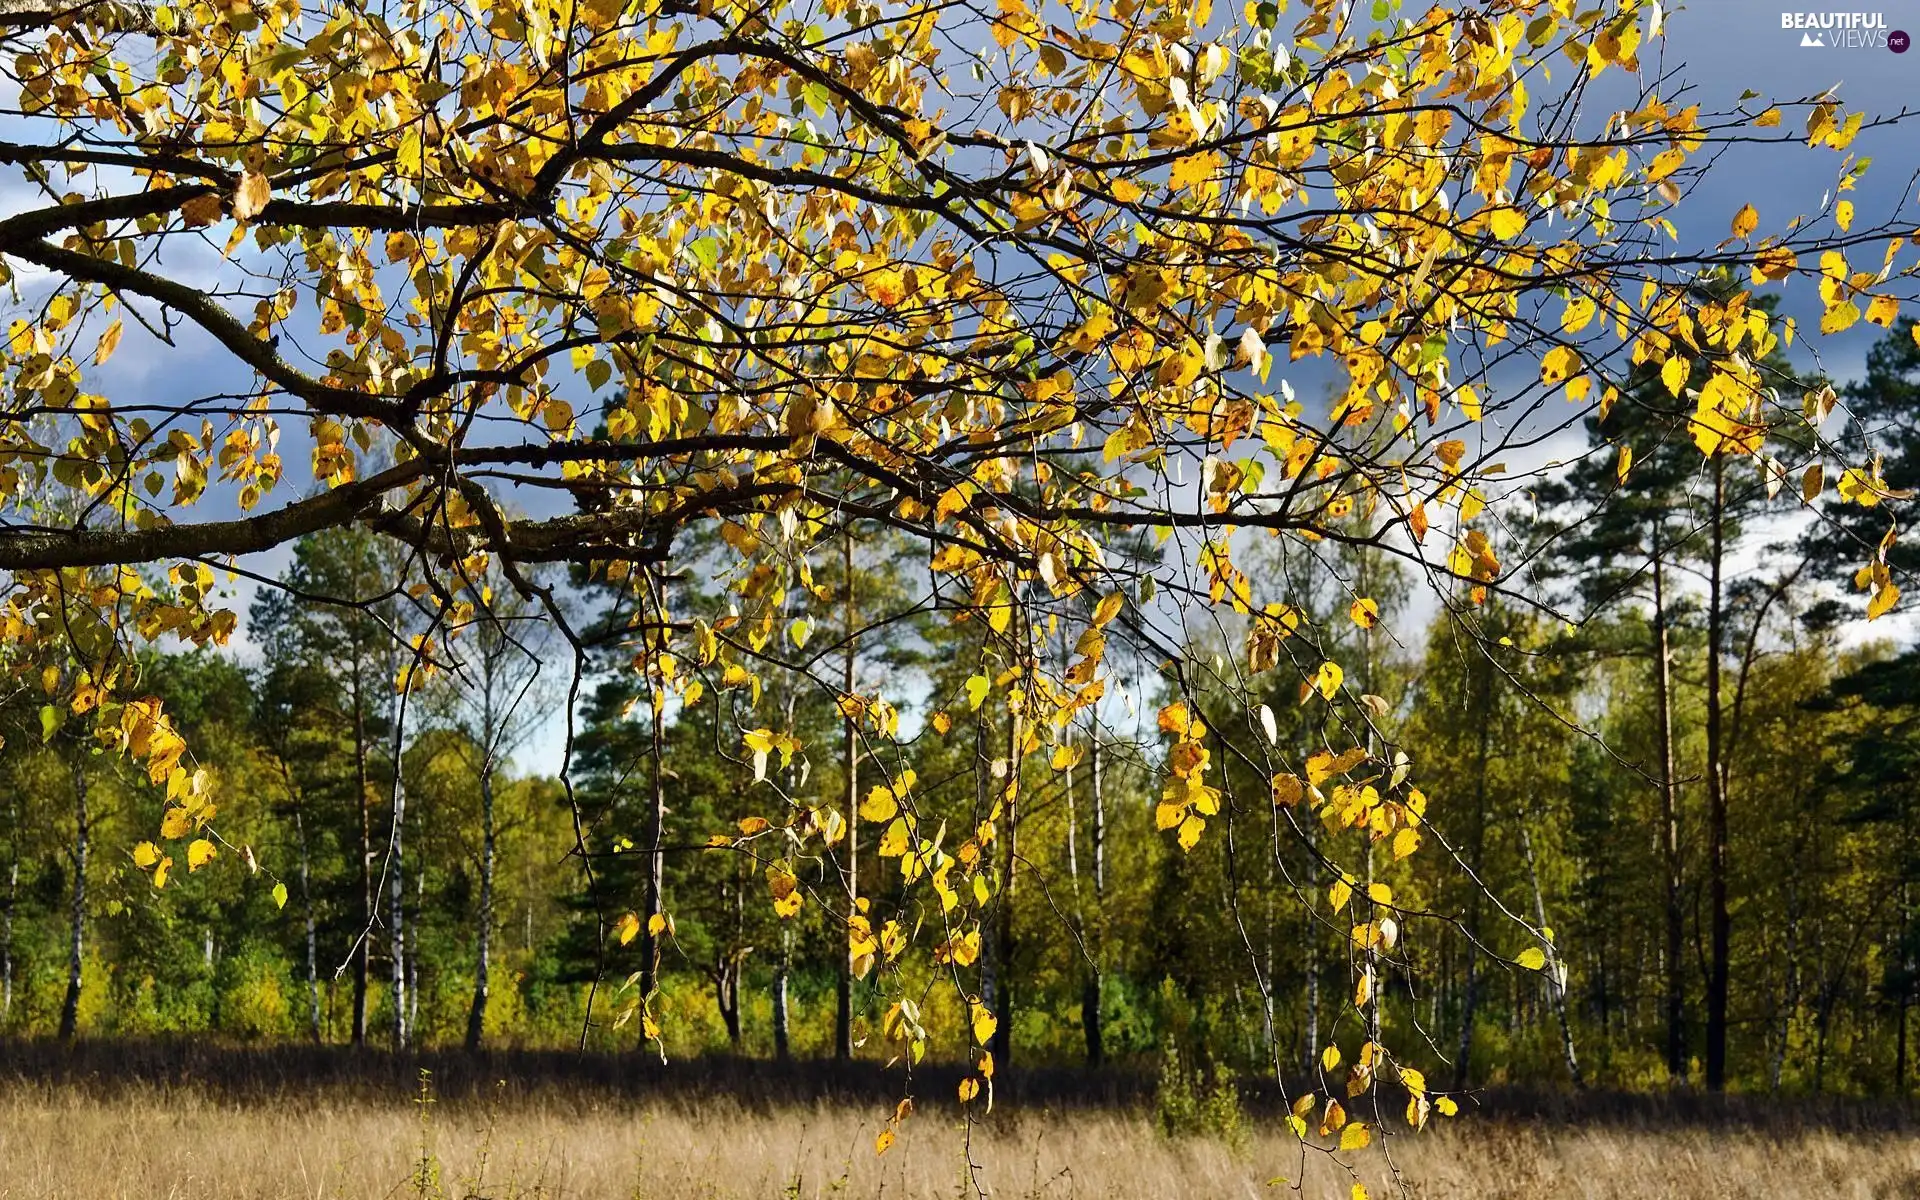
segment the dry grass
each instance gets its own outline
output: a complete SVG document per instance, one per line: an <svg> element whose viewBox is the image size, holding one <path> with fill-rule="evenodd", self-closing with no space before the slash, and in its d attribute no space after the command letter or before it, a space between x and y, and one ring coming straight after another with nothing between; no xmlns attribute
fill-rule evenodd
<svg viewBox="0 0 1920 1200"><path fill-rule="evenodd" d="M0 1087L0 1197L41 1200L184 1197L413 1197L556 1198L969 1197L967 1132L949 1110L914 1114L893 1151L876 1159L872 1141L888 1111L884 1105L825 1101L749 1107L723 1098L635 1099L543 1089L488 1102L468 1098L420 1107L397 1095L381 1098L324 1088L303 1097L226 1099L195 1084L92 1087L21 1080ZM1411 1196L1497 1198L1819 1197L1840 1200L1909 1200L1920 1195L1920 1139L1909 1133L1847 1134L1810 1130L1791 1133L1463 1120L1447 1129L1389 1143ZM1167 1141L1139 1112L1006 1110L973 1132L972 1155L994 1197L1270 1197L1296 1194L1270 1180L1305 1178L1301 1196L1348 1198L1351 1182L1264 1118L1238 1153L1210 1140ZM1396 1195L1378 1149L1359 1155L1373 1195Z"/></svg>

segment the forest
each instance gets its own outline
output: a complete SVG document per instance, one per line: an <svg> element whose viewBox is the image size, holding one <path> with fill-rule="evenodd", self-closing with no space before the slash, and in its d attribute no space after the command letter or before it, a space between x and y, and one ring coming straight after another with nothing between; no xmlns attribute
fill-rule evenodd
<svg viewBox="0 0 1920 1200"><path fill-rule="evenodd" d="M139 773L49 718L40 688L16 689L6 704L3 1005L9 1033L68 1037L195 1036L385 1047L499 1045L807 1058L888 1056L886 998L869 980L877 929L909 913L899 849L885 845L899 778L838 699L874 691L915 698L888 718L911 753L920 820L967 826L984 776L1005 769L1006 717L968 699L994 653L972 632L922 619L870 630L861 616L903 588L900 542L868 537L827 548L813 585L839 599L812 632L829 686L743 687L717 675L661 712L629 668L618 593L582 585L575 599L593 656L574 686L555 638L515 611L479 631L464 673L399 693L407 615L392 593L405 568L365 534L302 538L276 588L257 590L238 651L151 653L140 669L232 807L208 866L191 847L157 892ZM1396 743L1418 747L1433 824L1381 847L1368 885L1391 888L1403 938L1363 969L1449 1090L1511 1083L1880 1095L1910 1092L1920 854L1913 812L1920 678L1911 644L1856 635L1860 604L1829 582L1855 531L1837 505L1804 519L1763 472L1709 467L1674 429L1638 428L1643 452L1604 511L1582 506L1617 469L1598 451L1542 476L1530 495L1539 605L1489 602L1466 637L1450 613L1421 613L1412 579L1391 557L1365 547L1247 558L1246 571L1284 584L1307 622L1338 625L1357 698ZM1334 917L1312 842L1342 825L1339 809L1227 764L1225 831L1187 848L1155 826L1169 691L1144 659L1136 695L1068 725L1055 748L1024 763L1016 874L977 929L942 942L932 961L977 967L1002 1021L992 1043L1001 1063L1158 1066L1167 1054L1231 1074L1316 1071L1371 1038L1352 1005L1354 943ZM1920 481L1920 347L1905 324L1877 344L1846 409L1883 451L1889 488ZM767 803L756 791L849 814L843 854L806 863L785 882L741 842ZM1316 795L1339 770L1321 747L1337 706L1281 680L1256 695L1267 736L1299 760ZM671 582L676 610L707 613L722 605L696 555ZM1186 656L1239 654L1248 629L1193 621ZM789 756L754 764L753 731L777 724L807 747ZM1647 418L1624 405L1588 431L1599 450ZM572 742L566 778L532 768L541 739ZM1264 853L1275 811L1298 814L1302 845ZM858 886L854 946L830 898ZM1452 864L1407 857L1420 837L1441 841ZM1546 971L1513 966L1530 947L1547 956ZM1531 940L1506 914L1527 917L1550 937ZM920 980L929 1008L954 1002Z"/></svg>

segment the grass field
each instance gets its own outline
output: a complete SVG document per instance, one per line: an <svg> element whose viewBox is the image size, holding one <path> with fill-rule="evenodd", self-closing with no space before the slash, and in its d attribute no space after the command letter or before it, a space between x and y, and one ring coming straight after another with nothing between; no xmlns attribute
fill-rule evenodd
<svg viewBox="0 0 1920 1200"><path fill-rule="evenodd" d="M293 1088L283 1072L220 1080L194 1068L146 1081L119 1069L19 1072L0 1082L0 1197L42 1200L172 1197L647 1197L966 1197L976 1182L996 1197L1348 1197L1353 1180L1301 1146L1274 1118L1252 1113L1238 1145L1207 1137L1167 1139L1144 1108L1020 1099L969 1131L945 1101L925 1101L888 1155L876 1157L873 1140L892 1108L878 1098L733 1097L708 1088L612 1089L599 1080L457 1087L424 1106L399 1083L400 1063L371 1079L336 1076ZM1773 1120L1703 1119L1669 1106L1617 1106L1583 1116L1467 1117L1422 1135L1393 1137L1386 1144L1408 1195L1419 1197L1633 1198L1798 1197L1898 1200L1920 1197L1920 1134L1856 1108ZM1375 1197L1401 1194L1378 1147L1357 1156L1361 1177Z"/></svg>

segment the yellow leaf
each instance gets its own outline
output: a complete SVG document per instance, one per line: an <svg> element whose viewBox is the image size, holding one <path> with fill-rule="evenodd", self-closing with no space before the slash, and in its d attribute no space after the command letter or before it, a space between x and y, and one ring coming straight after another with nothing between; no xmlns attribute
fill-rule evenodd
<svg viewBox="0 0 1920 1200"><path fill-rule="evenodd" d="M1743 206L1735 215L1731 224L1732 235L1736 238L1748 238L1758 226L1758 212L1750 202Z"/></svg>
<svg viewBox="0 0 1920 1200"><path fill-rule="evenodd" d="M1212 152L1182 156L1175 160L1168 173L1168 187L1173 191L1187 190L1206 182L1220 166L1221 160L1219 155Z"/></svg>
<svg viewBox="0 0 1920 1200"><path fill-rule="evenodd" d="M1337 1045L1330 1043L1323 1052L1321 1059L1322 1070L1331 1072L1338 1067L1341 1061L1341 1054Z"/></svg>
<svg viewBox="0 0 1920 1200"><path fill-rule="evenodd" d="M1572 334L1584 330L1592 321L1598 310L1597 303L1590 297L1582 296L1569 301L1562 319L1562 331Z"/></svg>
<svg viewBox="0 0 1920 1200"><path fill-rule="evenodd" d="M980 1088L978 1080L970 1076L961 1081L958 1087L958 1096L961 1103L970 1103L978 1095Z"/></svg>
<svg viewBox="0 0 1920 1200"><path fill-rule="evenodd" d="M1339 1147L1342 1151L1356 1151L1364 1148L1370 1143L1370 1134L1367 1126L1362 1122L1354 1122L1344 1128L1341 1135Z"/></svg>
<svg viewBox="0 0 1920 1200"><path fill-rule="evenodd" d="M1755 126L1765 128L1779 127L1781 120L1781 111L1777 107L1773 107L1756 116L1752 122Z"/></svg>
<svg viewBox="0 0 1920 1200"><path fill-rule="evenodd" d="M159 849L152 841L142 842L135 846L132 852L132 859L135 865L142 869L150 869L157 864L161 857Z"/></svg>
<svg viewBox="0 0 1920 1200"><path fill-rule="evenodd" d="M194 840L188 847L187 859L190 872L196 871L216 857L217 851L212 841L203 838Z"/></svg>
<svg viewBox="0 0 1920 1200"><path fill-rule="evenodd" d="M1393 898L1392 890L1386 883L1376 883L1368 884L1367 893L1369 898L1373 903L1391 906Z"/></svg>
<svg viewBox="0 0 1920 1200"><path fill-rule="evenodd" d="M1349 614L1354 623L1363 629L1372 629L1377 625L1380 615L1379 605L1375 600L1368 598L1356 598L1350 607Z"/></svg>
<svg viewBox="0 0 1920 1200"><path fill-rule="evenodd" d="M1869 303L1865 316L1868 321L1886 328L1891 328L1897 318L1899 309L1899 301L1892 297L1883 295L1874 297Z"/></svg>
<svg viewBox="0 0 1920 1200"><path fill-rule="evenodd" d="M1509 206L1494 209L1489 218L1489 228L1495 238L1502 241L1511 241L1527 227L1527 215L1519 209Z"/></svg>
<svg viewBox="0 0 1920 1200"><path fill-rule="evenodd" d="M1347 1124L1347 1117L1344 1109L1337 1100L1329 1098L1319 1128L1320 1135L1325 1137L1342 1129Z"/></svg>
<svg viewBox="0 0 1920 1200"><path fill-rule="evenodd" d="M1339 691L1344 678L1342 669L1335 663L1329 661L1323 663L1317 670L1314 685L1324 699L1331 701Z"/></svg>
<svg viewBox="0 0 1920 1200"><path fill-rule="evenodd" d="M165 887L173 860L169 855L161 858L154 870L152 878L152 884L155 889L161 889Z"/></svg>
<svg viewBox="0 0 1920 1200"><path fill-rule="evenodd" d="M122 337L123 325L121 320L115 319L103 333L97 345L94 360L95 365L101 365L107 362L115 351Z"/></svg>
<svg viewBox="0 0 1920 1200"><path fill-rule="evenodd" d="M179 210L188 227L199 227L212 224L221 218L221 202L218 194L209 194L196 197L184 203Z"/></svg>
<svg viewBox="0 0 1920 1200"><path fill-rule="evenodd" d="M1649 165L1646 175L1648 182L1656 182L1664 179L1680 167L1685 161L1685 153L1676 149L1670 149L1657 154Z"/></svg>
<svg viewBox="0 0 1920 1200"><path fill-rule="evenodd" d="M1198 815L1189 813L1183 820L1176 835L1178 843L1183 851L1190 851L1198 842L1205 829L1206 821Z"/></svg>
<svg viewBox="0 0 1920 1200"><path fill-rule="evenodd" d="M191 821L186 809L179 806L170 806L164 811L161 829L161 836L166 839L177 839L186 835L191 826Z"/></svg>
<svg viewBox="0 0 1920 1200"><path fill-rule="evenodd" d="M1617 479L1622 483L1624 483L1630 471L1633 459L1633 452L1631 446L1622 445L1620 449L1616 470Z"/></svg>
<svg viewBox="0 0 1920 1200"><path fill-rule="evenodd" d="M884 822L892 820L899 811L897 799L892 789L885 786L875 786L869 793L867 799L859 806L859 814L862 819L873 822Z"/></svg>
<svg viewBox="0 0 1920 1200"><path fill-rule="evenodd" d="M1854 215L1854 204L1848 200L1841 200L1835 206L1835 220L1842 232L1850 230Z"/></svg>
<svg viewBox="0 0 1920 1200"><path fill-rule="evenodd" d="M1859 320L1861 312L1857 305L1848 300L1829 306L1823 314L1820 325L1821 333L1829 335L1844 332Z"/></svg>
<svg viewBox="0 0 1920 1200"><path fill-rule="evenodd" d="M950 730L952 725L952 717L944 710L940 710L933 713L930 719L930 723L936 732L944 737Z"/></svg>
<svg viewBox="0 0 1920 1200"><path fill-rule="evenodd" d="M1776 245L1762 251L1756 256L1753 270L1757 278L1776 282L1785 278L1797 268L1797 256L1790 248Z"/></svg>
<svg viewBox="0 0 1920 1200"><path fill-rule="evenodd" d="M892 1127L881 1130L875 1141L875 1150L876 1156L884 1155L895 1144L897 1137Z"/></svg>
<svg viewBox="0 0 1920 1200"><path fill-rule="evenodd" d="M1733 420L1716 408L1704 407L1689 420L1690 433L1702 454L1710 456L1720 452L1724 446L1741 453L1752 453L1757 451L1763 440L1765 430Z"/></svg>
<svg viewBox="0 0 1920 1200"><path fill-rule="evenodd" d="M1521 952L1515 960L1518 965L1525 969L1532 970L1539 970L1545 967L1546 961L1545 953L1538 947L1529 947Z"/></svg>
<svg viewBox="0 0 1920 1200"><path fill-rule="evenodd" d="M1868 620L1875 620L1889 612L1896 604L1900 596L1900 589L1891 582L1887 582L1877 589L1870 599L1867 611Z"/></svg>
<svg viewBox="0 0 1920 1200"><path fill-rule="evenodd" d="M648 919L647 927L650 934L657 937L667 929L668 923L667 917L662 913L654 913Z"/></svg>
<svg viewBox="0 0 1920 1200"><path fill-rule="evenodd" d="M233 216L240 221L250 221L266 207L271 197L270 183L264 175L251 171L243 172L237 184L232 205Z"/></svg>
<svg viewBox="0 0 1920 1200"><path fill-rule="evenodd" d="M1352 895L1352 886L1344 880L1337 880L1329 887L1329 900L1331 905L1336 911L1345 908Z"/></svg>
<svg viewBox="0 0 1920 1200"><path fill-rule="evenodd" d="M1541 383L1548 387L1558 386L1580 370L1580 359L1577 353L1567 346L1556 346L1543 357L1541 368Z"/></svg>
<svg viewBox="0 0 1920 1200"><path fill-rule="evenodd" d="M1678 397L1684 388L1690 372L1690 363L1685 357L1675 354L1663 363L1661 371L1661 379L1672 395Z"/></svg>
<svg viewBox="0 0 1920 1200"><path fill-rule="evenodd" d="M1102 598L1096 607L1091 621L1095 627L1104 627L1118 616L1124 605L1125 596L1119 592L1114 592Z"/></svg>
<svg viewBox="0 0 1920 1200"><path fill-rule="evenodd" d="M1392 840L1392 856L1397 860L1410 856L1417 850L1419 843L1419 836L1413 829L1403 828L1396 832Z"/></svg>
<svg viewBox="0 0 1920 1200"><path fill-rule="evenodd" d="M976 1044L984 1046L990 1042L997 1028L997 1020L990 1010L977 1001L972 1004L970 1021L971 1031Z"/></svg>
<svg viewBox="0 0 1920 1200"><path fill-rule="evenodd" d="M614 927L614 932L619 943L624 946L632 942L641 928L641 923L636 913L628 912L617 920Z"/></svg>

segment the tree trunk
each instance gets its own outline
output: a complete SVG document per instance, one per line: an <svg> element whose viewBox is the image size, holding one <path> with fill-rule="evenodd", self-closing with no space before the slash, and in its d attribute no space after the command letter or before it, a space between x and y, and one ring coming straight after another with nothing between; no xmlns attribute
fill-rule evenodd
<svg viewBox="0 0 1920 1200"><path fill-rule="evenodd" d="M1081 1009L1087 1065L1098 1068L1104 1061L1104 1048L1101 995L1102 991L1100 948L1103 925L1104 875L1104 811L1102 769L1097 725L1091 729L1088 756L1089 768L1093 901L1091 922L1083 920L1083 937L1089 940L1089 959L1082 985ZM1077 860L1074 884L1078 892Z"/></svg>
<svg viewBox="0 0 1920 1200"><path fill-rule="evenodd" d="M406 1051L409 1041L407 995L408 991L406 929L404 906L404 847L405 789L399 774L399 754L396 752L394 766L396 773L393 790L393 817L390 853L390 900L393 1025L393 1048L397 1051Z"/></svg>
<svg viewBox="0 0 1920 1200"><path fill-rule="evenodd" d="M421 959L419 951L421 914L424 906L425 873L423 869L415 871L413 879L414 901L412 910L408 918L409 926L414 931L412 949L407 958L406 980L407 984L407 1022L410 1045L417 1039L420 987L419 983Z"/></svg>
<svg viewBox="0 0 1920 1200"><path fill-rule="evenodd" d="M1706 722L1709 823L1710 963L1707 993L1706 1054L1706 1087L1712 1091L1723 1091L1726 1083L1731 921L1728 896L1729 836L1727 781L1722 742L1721 662L1724 621L1722 579L1725 515L1724 457L1716 454L1711 460L1714 492L1710 534Z"/></svg>
<svg viewBox="0 0 1920 1200"><path fill-rule="evenodd" d="M1014 941L1014 910L1021 753L1025 735L1021 712L1017 709L1009 713L1009 731L1003 806L1005 850L996 945L999 992L995 1026L991 1047L997 1070L1012 1066L1011 1044L1015 997L1013 965Z"/></svg>
<svg viewBox="0 0 1920 1200"><path fill-rule="evenodd" d="M856 914L859 894L858 861L859 824L858 767L858 722L850 709L843 714L843 767L846 790L847 823L844 882L849 925ZM834 1055L837 1060L846 1061L852 1056L853 976L851 946L840 953L836 989ZM846 636L843 669L843 695L849 699L855 695L856 645L854 634L856 618L853 569L853 545L850 533L842 538Z"/></svg>
<svg viewBox="0 0 1920 1200"><path fill-rule="evenodd" d="M773 1037L775 1057L778 1062L784 1063L790 1061L789 1021L789 978L791 963L791 930L783 921L781 929L781 945L773 979L772 1010Z"/></svg>
<svg viewBox="0 0 1920 1200"><path fill-rule="evenodd" d="M739 1006L739 978L741 963L737 956L723 952L717 955L713 975L715 986L717 1007L728 1035L731 1050L737 1055L742 1051L742 1033Z"/></svg>
<svg viewBox="0 0 1920 1200"><path fill-rule="evenodd" d="M664 824L666 811L664 769L664 681L654 681L649 675L651 711L651 810L648 833L644 909L642 913L640 991L643 1005L651 1006L657 986L661 957L660 940L654 930L656 917L664 914Z"/></svg>
<svg viewBox="0 0 1920 1200"><path fill-rule="evenodd" d="M1306 995L1305 1070L1315 1078L1320 1068L1319 1022L1320 1004L1320 969L1318 928L1315 914L1310 906L1303 906L1303 967ZM1319 896L1319 858L1317 848L1317 820L1308 820L1302 824L1307 854L1305 874L1308 896Z"/></svg>
<svg viewBox="0 0 1920 1200"><path fill-rule="evenodd" d="M491 933L494 922L494 881L497 843L496 839L493 760L490 748L483 748L484 758L479 782L482 805L482 851L480 869L480 888L475 967L475 987L470 1009L465 1041L466 1050L470 1053L478 1051L483 1043L485 1015L490 993ZM491 720L491 693L485 699L489 727Z"/></svg>
<svg viewBox="0 0 1920 1200"><path fill-rule="evenodd" d="M90 818L88 808L88 783L78 748L73 751L71 770L75 805L76 831L72 857L74 869L71 900L68 983L59 1021L58 1035L61 1040L71 1040L77 1032L77 1021L83 981L84 929L90 834Z"/></svg>
<svg viewBox="0 0 1920 1200"><path fill-rule="evenodd" d="M376 922L376 898L372 867L373 853L371 837L370 784L367 757L367 736L362 688L362 665L356 646L352 690L355 766L359 820L360 879L363 905L363 924L355 955L352 1044L363 1049L367 1043L372 931Z"/></svg>
<svg viewBox="0 0 1920 1200"><path fill-rule="evenodd" d="M298 866L303 910L309 1007L310 1036L317 1045L324 1041L318 967L317 923L310 882L310 854L300 802L296 799L293 816L299 860Z"/></svg>
<svg viewBox="0 0 1920 1200"><path fill-rule="evenodd" d="M1470 894L1465 927L1470 936L1466 948L1466 977L1454 1079L1455 1090L1463 1090L1471 1083L1471 1062L1481 984L1477 968L1478 950L1475 941L1479 933L1489 798L1489 774L1493 728L1493 663L1484 650L1478 663L1479 687L1472 703L1478 715L1476 753L1474 802L1468 857Z"/></svg>
<svg viewBox="0 0 1920 1200"><path fill-rule="evenodd" d="M1563 1058L1574 1086L1583 1087L1583 1078L1576 1051L1567 1005L1565 968L1551 941L1543 938L1542 949L1546 956L1545 971L1550 999L1559 1025ZM1522 847L1531 885L1537 925L1543 931L1549 928L1542 887L1528 829L1523 825L1520 831Z"/></svg>
<svg viewBox="0 0 1920 1200"><path fill-rule="evenodd" d="M0 912L0 1029L10 1023L14 976L13 943L14 919L18 896L19 862L19 809L17 796L10 794L8 812L9 848L10 856L4 912Z"/></svg>
<svg viewBox="0 0 1920 1200"><path fill-rule="evenodd" d="M1674 745L1670 642L1665 595L1663 552L1656 539L1653 557L1654 604L1653 617L1656 704L1658 709L1661 801L1661 844L1664 866L1666 1060L1671 1081L1684 1081L1687 1073L1684 1015L1684 977L1681 958L1684 920L1681 871L1678 791Z"/></svg>
<svg viewBox="0 0 1920 1200"><path fill-rule="evenodd" d="M975 722L974 775L975 790L973 819L976 824L987 819L990 812L993 783L987 751L990 726L987 711L981 710ZM983 918L980 922L982 947L979 959L981 1001L990 1011L998 1010L997 947L997 925Z"/></svg>

